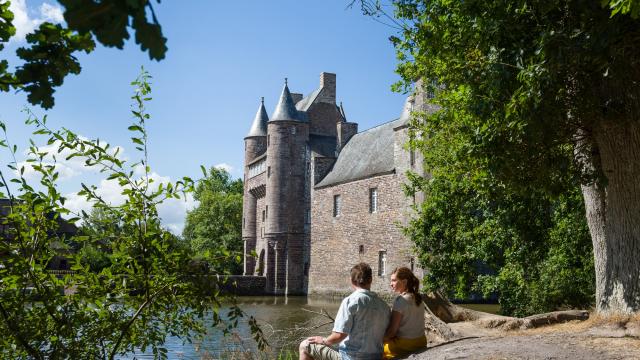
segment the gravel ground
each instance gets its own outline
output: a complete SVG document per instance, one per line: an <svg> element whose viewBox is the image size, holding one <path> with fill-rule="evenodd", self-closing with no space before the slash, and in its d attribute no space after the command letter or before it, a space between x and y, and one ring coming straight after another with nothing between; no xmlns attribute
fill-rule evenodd
<svg viewBox="0 0 640 360"><path fill-rule="evenodd" d="M632 359L640 360L640 337L613 326L586 327L579 325L564 324L537 329L507 332L475 328L472 324L451 324L455 331L461 334L464 338L446 343L430 345L424 352L409 356L408 359L421 360L442 360L465 359L492 360L505 359L522 360L583 359L587 360Z"/></svg>

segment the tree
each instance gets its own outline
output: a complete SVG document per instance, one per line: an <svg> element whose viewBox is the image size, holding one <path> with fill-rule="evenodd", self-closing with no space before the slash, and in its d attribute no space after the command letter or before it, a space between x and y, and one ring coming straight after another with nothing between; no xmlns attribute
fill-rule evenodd
<svg viewBox="0 0 640 360"><path fill-rule="evenodd" d="M17 49L16 54L24 63L18 66L15 72L11 71L7 60L0 61L0 91L20 90L28 93L28 101L32 104L41 106L46 109L53 107L55 87L61 86L66 76L80 73L81 66L74 54L83 51L90 54L95 48L95 40L106 46L122 49L125 41L129 39L129 28L134 30L136 43L140 44L141 51L148 51L151 59L160 60L164 58L167 48L161 27L155 15L151 0L59 0L64 9L65 25L44 23L26 38L31 47ZM4 44L16 33L12 22L15 15L9 10L10 1L0 2L0 50L4 49Z"/></svg>
<svg viewBox="0 0 640 360"><path fill-rule="evenodd" d="M524 316L571 307L589 308L594 300L594 275L592 245L584 215L584 209L578 184L569 178L557 183L559 195L552 196L531 186L526 192L513 191L489 175L482 163L465 155L473 141L472 133L464 130L465 122L457 121L437 122L433 120L420 127L420 131L427 131L431 136L414 138L414 145L423 149L431 177L411 176L410 192L424 192L424 200L417 208L418 212L405 229L405 233L416 243L421 265L427 270L423 282L427 291L440 291L450 297L464 299L481 293L486 297L497 295L502 314L514 316Z"/></svg>
<svg viewBox="0 0 640 360"><path fill-rule="evenodd" d="M0 220L5 236L0 243L0 345L0 358L28 359L114 359L138 349L144 351L150 348L156 358L166 358L165 339L170 335L189 341L205 333L204 318L211 318L228 332L244 313L234 305L224 318L219 314L221 303L227 296L216 279L193 272L191 264L192 253L180 245L176 237L162 228L156 206L167 198L180 198L193 189L193 183L188 177L174 183L153 184L147 159L147 134L145 126L150 117L145 108L146 101L150 100L149 76L144 72L133 84L136 88L132 113L137 121L129 127L141 159L129 166L104 142L82 139L69 130L51 130L44 120L31 115L27 122L35 127L34 134L45 136L48 144L57 144L57 154L70 152L67 158L78 157L84 159L86 165L96 167L121 185L125 202L116 206L106 203L92 186L84 185L81 194L110 219L119 219L117 229L106 227L99 230L109 241L110 262L92 269L90 264L83 263L81 253L72 259L72 273L61 278L47 271L46 264L55 253L50 245L57 241L93 245L92 236L77 236L70 239L60 238L56 231L57 219L74 214L65 208L65 198L58 192L56 184L58 176L55 166L43 162L49 154L31 142L27 163L41 175L39 187L32 186L23 175L25 168L16 161L17 146L10 144L6 137L0 143L14 158L7 166L18 175L11 179L17 189L14 195L5 178L5 172L0 171L0 197L9 198L9 210ZM252 317L248 322L256 335L260 333ZM132 169L142 165L143 175L139 178ZM4 122L0 126L5 131Z"/></svg>
<svg viewBox="0 0 640 360"><path fill-rule="evenodd" d="M213 167L208 172L203 168L204 177L197 182L194 197L200 203L196 208L188 212L183 237L190 245L193 251L212 264L220 264L211 270L238 275L242 272L241 261L243 250L243 244L241 234L243 185L240 179L232 180L229 174L226 170Z"/></svg>
<svg viewBox="0 0 640 360"><path fill-rule="evenodd" d="M401 36L392 38L401 61L397 69L407 84L419 78L438 80L438 94L434 101L442 109L425 121L462 122L472 141L463 156L468 157L490 177L515 191L524 192L533 187L553 193L558 180L572 172L580 181L594 252L597 311L601 313L631 313L640 311L640 184L640 101L640 49L637 45L640 34L640 22L637 18L639 2L635 0L617 1L596 2L546 0L537 2L521 1L485 1L412 0L394 2L397 22L402 28ZM569 163L565 156L568 146L573 160Z"/></svg>

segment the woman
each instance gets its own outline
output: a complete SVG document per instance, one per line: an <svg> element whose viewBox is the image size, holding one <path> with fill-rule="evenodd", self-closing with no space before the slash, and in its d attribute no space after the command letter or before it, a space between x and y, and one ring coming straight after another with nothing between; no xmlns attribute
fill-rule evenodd
<svg viewBox="0 0 640 360"><path fill-rule="evenodd" d="M401 267L395 269L391 276L391 287L398 296L394 300L390 322L386 331L384 339L384 358L389 359L406 355L425 347L427 344L424 325L424 310L421 297L419 293L419 281L415 275L406 267Z"/></svg>

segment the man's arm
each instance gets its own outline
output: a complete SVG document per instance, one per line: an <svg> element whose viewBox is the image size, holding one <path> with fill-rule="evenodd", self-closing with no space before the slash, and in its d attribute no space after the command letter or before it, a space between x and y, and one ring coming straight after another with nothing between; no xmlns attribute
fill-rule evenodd
<svg viewBox="0 0 640 360"><path fill-rule="evenodd" d="M348 334L339 332L333 331L328 337L324 338L320 336L309 337L307 340L310 343L314 343L321 344L329 346L339 343L346 338Z"/></svg>

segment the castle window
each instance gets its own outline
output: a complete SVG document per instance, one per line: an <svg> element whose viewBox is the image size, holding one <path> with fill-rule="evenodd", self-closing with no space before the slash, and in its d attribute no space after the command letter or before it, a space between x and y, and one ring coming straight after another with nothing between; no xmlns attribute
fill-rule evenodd
<svg viewBox="0 0 640 360"><path fill-rule="evenodd" d="M263 210L262 213L262 220L264 223L265 219L265 210Z"/></svg>
<svg viewBox="0 0 640 360"><path fill-rule="evenodd" d="M253 177L264 172L266 169L266 159L264 159L260 161L249 166L249 178Z"/></svg>
<svg viewBox="0 0 640 360"><path fill-rule="evenodd" d="M294 126L295 127L291 127L291 134L295 135L296 133L296 127Z"/></svg>
<svg viewBox="0 0 640 360"><path fill-rule="evenodd" d="M339 195L334 195L333 202L333 216L336 217L340 216L341 212L341 196Z"/></svg>
<svg viewBox="0 0 640 360"><path fill-rule="evenodd" d="M385 276L386 274L387 256L386 251L379 251L378 268L378 275L381 276Z"/></svg>
<svg viewBox="0 0 640 360"><path fill-rule="evenodd" d="M268 219L268 206L269 205L265 206L265 218Z"/></svg>
<svg viewBox="0 0 640 360"><path fill-rule="evenodd" d="M270 167L271 166L267 167L267 176L269 179L270 175Z"/></svg>
<svg viewBox="0 0 640 360"><path fill-rule="evenodd" d="M364 254L364 245L359 245L359 251L358 251L360 255Z"/></svg>
<svg viewBox="0 0 640 360"><path fill-rule="evenodd" d="M261 231L261 238L265 237L264 236L264 229L262 226Z"/></svg>
<svg viewBox="0 0 640 360"><path fill-rule="evenodd" d="M415 260L412 256L410 259L410 268L413 273L414 270Z"/></svg>
<svg viewBox="0 0 640 360"><path fill-rule="evenodd" d="M305 221L306 224L310 224L311 222L311 210L307 210L306 212Z"/></svg>
<svg viewBox="0 0 640 360"><path fill-rule="evenodd" d="M412 148L410 151L410 163L411 167L414 167L415 161L415 150Z"/></svg>
<svg viewBox="0 0 640 360"><path fill-rule="evenodd" d="M369 198L370 202L369 207L369 212L372 213L376 213L378 209L378 193L377 188L372 188L370 189L369 190Z"/></svg>
<svg viewBox="0 0 640 360"><path fill-rule="evenodd" d="M271 145L270 144L270 135L267 135L267 146Z"/></svg>

